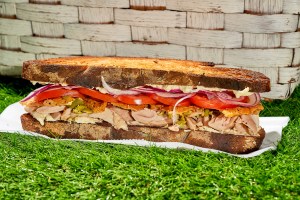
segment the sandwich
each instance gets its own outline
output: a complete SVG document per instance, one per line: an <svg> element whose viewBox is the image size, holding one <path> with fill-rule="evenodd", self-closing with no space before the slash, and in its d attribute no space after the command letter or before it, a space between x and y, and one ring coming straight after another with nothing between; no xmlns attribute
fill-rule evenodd
<svg viewBox="0 0 300 200"><path fill-rule="evenodd" d="M270 79L259 72L233 68L223 68L210 63L181 60L141 58L113 57L67 57L27 61L23 65L22 77L34 83L42 84L39 88L32 92L21 101L26 113L21 116L23 130L39 133L51 137L96 140L113 140L136 139L158 142L177 142L238 154L248 153L259 149L265 136L265 131L259 124L259 114L263 107L260 101L259 93L270 91Z"/></svg>

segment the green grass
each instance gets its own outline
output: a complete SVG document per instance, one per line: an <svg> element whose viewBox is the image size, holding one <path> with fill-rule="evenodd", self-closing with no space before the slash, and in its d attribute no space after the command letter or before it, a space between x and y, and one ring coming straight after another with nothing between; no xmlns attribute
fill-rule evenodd
<svg viewBox="0 0 300 200"><path fill-rule="evenodd" d="M130 146L95 143L51 140L36 137L5 133L0 133L0 199L97 199L126 199L130 198L145 199L290 199L300 199L300 97L300 87L298 87L292 97L285 101L263 102L266 109L262 112L262 116L291 116L290 124L283 130L283 137L276 151L269 151L257 157L246 159L238 158L222 154L205 153L193 151L164 149L155 147L147 148ZM0 77L0 112L10 104L19 100L33 88L29 83L18 79L9 79Z"/></svg>

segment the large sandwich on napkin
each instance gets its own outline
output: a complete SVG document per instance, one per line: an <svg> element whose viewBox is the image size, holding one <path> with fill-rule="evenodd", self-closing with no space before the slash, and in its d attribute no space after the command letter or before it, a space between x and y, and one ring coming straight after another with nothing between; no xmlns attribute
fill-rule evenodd
<svg viewBox="0 0 300 200"><path fill-rule="evenodd" d="M24 62L22 78L44 85L34 91L20 102L28 113L21 116L23 129L52 137L101 140L143 139L148 141L163 142L177 142L234 153L245 153L253 151L259 148L266 134L259 124L259 113L263 108L260 102L260 92L266 92L270 90L270 80L261 73L246 70L231 68L221 68L210 63L164 59L133 58L117 57L68 57Z"/></svg>

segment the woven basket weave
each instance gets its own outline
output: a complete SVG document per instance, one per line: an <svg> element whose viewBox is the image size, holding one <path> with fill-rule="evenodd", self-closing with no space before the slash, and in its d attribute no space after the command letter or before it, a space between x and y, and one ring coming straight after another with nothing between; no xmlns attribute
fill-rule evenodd
<svg viewBox="0 0 300 200"><path fill-rule="evenodd" d="M272 90L266 97L280 99L287 98L299 83L300 78L300 0L203 0L199 1L181 0L0 0L0 75L20 75L22 62L26 60L74 55L125 56L151 57L184 59L213 62L217 64L260 71L271 78Z"/></svg>

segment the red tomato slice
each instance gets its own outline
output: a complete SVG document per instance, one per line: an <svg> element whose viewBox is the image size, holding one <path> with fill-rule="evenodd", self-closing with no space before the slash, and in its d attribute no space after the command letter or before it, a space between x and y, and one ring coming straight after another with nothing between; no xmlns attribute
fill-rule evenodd
<svg viewBox="0 0 300 200"><path fill-rule="evenodd" d="M80 88L78 89L77 89L81 94L91 97L95 99L100 100L107 102L118 102L118 100L111 95L109 94L104 94L96 90L94 90L86 88Z"/></svg>
<svg viewBox="0 0 300 200"><path fill-rule="evenodd" d="M208 99L207 97L198 95L196 95L192 97L191 96L190 101L197 106L202 108L215 109L220 110L228 108L232 108L237 107L236 105L228 104L224 103L220 100L218 98Z"/></svg>
<svg viewBox="0 0 300 200"><path fill-rule="evenodd" d="M157 102L151 98L145 95L121 95L117 97L118 100L124 103L134 105L152 104L156 104Z"/></svg>
<svg viewBox="0 0 300 200"><path fill-rule="evenodd" d="M84 96L79 93L79 92L75 90L71 90L60 88L58 89L53 89L47 90L41 93L40 93L35 96L35 100L39 102L40 101L44 101L42 100L56 98L64 96L78 97L82 98Z"/></svg>
<svg viewBox="0 0 300 200"><path fill-rule="evenodd" d="M156 101L157 101L165 105L167 105L174 106L179 99L180 98L172 98L162 97L158 95L154 94L149 94L149 98L150 97ZM186 100L184 100L177 105L179 106L190 106L190 102L187 98Z"/></svg>

